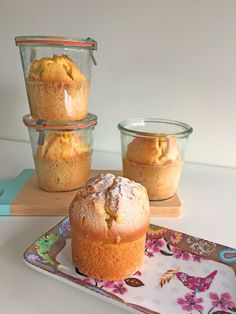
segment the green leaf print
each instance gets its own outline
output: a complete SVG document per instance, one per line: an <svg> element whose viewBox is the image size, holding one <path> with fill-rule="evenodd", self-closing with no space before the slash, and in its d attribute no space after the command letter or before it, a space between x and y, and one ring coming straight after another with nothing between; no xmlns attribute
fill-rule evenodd
<svg viewBox="0 0 236 314"><path fill-rule="evenodd" d="M48 253L53 245L58 241L58 236L54 234L49 234L47 235L42 237L35 242L35 246L36 250L40 257L41 257L46 261L51 264L55 265L55 263L52 259L48 254Z"/></svg>

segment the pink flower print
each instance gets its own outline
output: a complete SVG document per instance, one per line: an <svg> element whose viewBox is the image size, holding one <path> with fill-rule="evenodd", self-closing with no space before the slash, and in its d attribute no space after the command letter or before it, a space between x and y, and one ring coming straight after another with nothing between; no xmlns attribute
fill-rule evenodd
<svg viewBox="0 0 236 314"><path fill-rule="evenodd" d="M146 242L146 247L151 250L155 253L159 252L160 250L164 245L164 241L160 239L148 239Z"/></svg>
<svg viewBox="0 0 236 314"><path fill-rule="evenodd" d="M175 247L173 247L172 250L173 253L175 258L180 259L182 259L186 261L190 260L190 254L186 253L187 252L182 251L179 249Z"/></svg>
<svg viewBox="0 0 236 314"><path fill-rule="evenodd" d="M88 284L92 284L92 280L89 278L87 277L83 279L84 282Z"/></svg>
<svg viewBox="0 0 236 314"><path fill-rule="evenodd" d="M124 282L122 281L116 281L114 285L112 291L114 293L123 295L123 294L127 293L128 290L127 289L124 285Z"/></svg>
<svg viewBox="0 0 236 314"><path fill-rule="evenodd" d="M141 276L142 275L140 271L136 271L134 274L134 276Z"/></svg>
<svg viewBox="0 0 236 314"><path fill-rule="evenodd" d="M199 311L203 311L203 306L199 303L203 303L203 299L202 298L198 298L192 294L188 293L183 297L185 298L178 298L177 301L178 304L181 305L182 309L185 311L192 312L194 310Z"/></svg>
<svg viewBox="0 0 236 314"><path fill-rule="evenodd" d="M222 293L219 297L217 293L210 293L209 296L212 301L212 305L213 307L217 307L221 309L222 310L227 311L229 307L230 308L234 307L235 304L234 303L229 293L225 292L226 293Z"/></svg>
<svg viewBox="0 0 236 314"><path fill-rule="evenodd" d="M107 281L105 282L103 287L108 288L113 288L115 284L115 281Z"/></svg>
<svg viewBox="0 0 236 314"><path fill-rule="evenodd" d="M195 255L192 256L193 260L193 261L201 263L201 258L199 256Z"/></svg>
<svg viewBox="0 0 236 314"><path fill-rule="evenodd" d="M151 252L146 252L145 254L149 257L153 257L155 255Z"/></svg>

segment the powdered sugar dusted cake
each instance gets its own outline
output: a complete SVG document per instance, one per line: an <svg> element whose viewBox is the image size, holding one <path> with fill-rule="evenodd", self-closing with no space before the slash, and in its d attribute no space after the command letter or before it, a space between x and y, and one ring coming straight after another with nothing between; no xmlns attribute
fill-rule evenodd
<svg viewBox="0 0 236 314"><path fill-rule="evenodd" d="M122 177L107 173L98 176L89 180L86 185L80 188L75 198L70 206L69 214L72 231L72 255L75 266L78 267L79 271L93 278L107 280L115 280L124 278L134 274L143 262L146 231L149 225L149 203L146 190L143 186L128 179Z"/></svg>

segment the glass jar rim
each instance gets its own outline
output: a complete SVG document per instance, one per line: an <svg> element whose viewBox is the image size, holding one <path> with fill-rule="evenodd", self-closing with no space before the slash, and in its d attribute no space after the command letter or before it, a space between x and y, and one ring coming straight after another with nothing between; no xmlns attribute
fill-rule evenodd
<svg viewBox="0 0 236 314"><path fill-rule="evenodd" d="M167 119L153 118L131 118L118 123L118 129L122 132L129 135L133 135L141 137L152 137L157 138L165 136L175 136L181 138L187 137L193 132L193 128L187 124L179 121ZM151 123L166 124L178 126L183 128L183 131L177 132L159 133L140 131L127 127L127 125L142 126L145 124L143 123Z"/></svg>
<svg viewBox="0 0 236 314"><path fill-rule="evenodd" d="M63 131L64 130L68 130L83 129L88 128L97 124L97 116L93 114L89 113L88 114L85 119L77 121L61 122L50 122L46 120L40 119L36 120L32 118L30 114L26 114L23 118L23 122L27 127L34 128L38 130L59 130Z"/></svg>
<svg viewBox="0 0 236 314"><path fill-rule="evenodd" d="M49 46L70 47L78 47L86 49L97 50L97 43L94 39L87 37L89 38L75 38L71 37L53 36L44 36L38 35L40 36L19 36L15 37L15 42L17 46L32 46L32 45L36 47L45 46Z"/></svg>

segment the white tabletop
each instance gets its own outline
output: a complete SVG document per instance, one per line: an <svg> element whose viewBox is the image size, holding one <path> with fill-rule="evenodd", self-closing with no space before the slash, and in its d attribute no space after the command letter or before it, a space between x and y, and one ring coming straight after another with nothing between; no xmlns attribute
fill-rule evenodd
<svg viewBox="0 0 236 314"><path fill-rule="evenodd" d="M109 313L120 314L126 312L115 306L91 296L72 287L33 270L26 265L23 261L22 255L25 249L36 239L62 219L62 217L0 217L0 313L7 314L51 314L95 313L102 314ZM236 186L236 169L186 163L185 164L178 194L183 204L183 218L153 218L152 222L156 224L174 229L232 247L236 248L236 206L234 197ZM19 143L0 140L0 179L15 177L23 168L33 168L33 163L29 143ZM121 165L121 157L117 154L98 152L94 152L93 169L119 169Z"/></svg>

